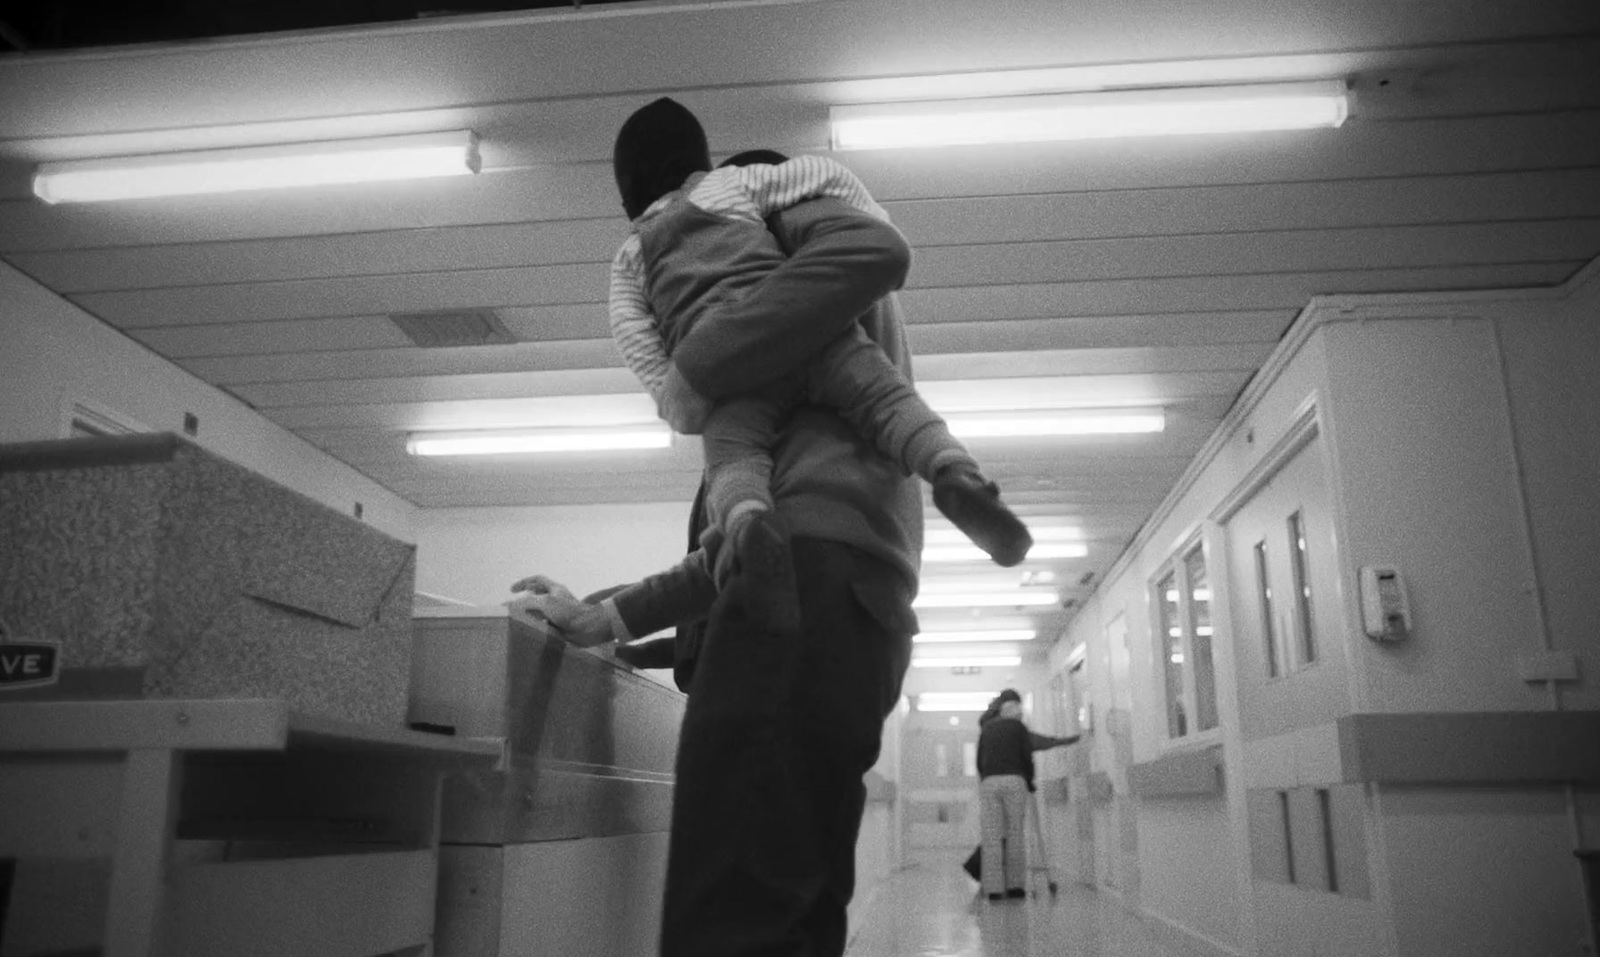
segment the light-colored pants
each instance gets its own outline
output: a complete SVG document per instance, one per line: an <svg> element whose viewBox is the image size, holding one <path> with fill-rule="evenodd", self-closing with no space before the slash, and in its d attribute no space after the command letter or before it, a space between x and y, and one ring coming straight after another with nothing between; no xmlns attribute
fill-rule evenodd
<svg viewBox="0 0 1600 957"><path fill-rule="evenodd" d="M1024 827L1029 795L1024 778L1020 775L994 775L980 780L980 817L982 852L982 889L987 895L1025 886L1027 862Z"/></svg>

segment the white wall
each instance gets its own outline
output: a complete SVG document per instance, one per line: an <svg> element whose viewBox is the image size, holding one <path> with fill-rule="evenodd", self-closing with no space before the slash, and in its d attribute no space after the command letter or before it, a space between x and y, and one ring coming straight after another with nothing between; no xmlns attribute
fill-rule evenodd
<svg viewBox="0 0 1600 957"><path fill-rule="evenodd" d="M1193 475L1085 605L1051 655L1050 672L1062 670L1068 651L1085 642L1097 723L1092 769L1115 772L1121 762L1149 760L1179 744L1167 741L1147 590L1148 578L1246 477L1308 399L1316 399L1334 489L1341 584L1337 594L1355 709L1375 711L1465 711L1600 707L1600 683L1590 678L1600 641L1586 605L1600 518L1593 496L1600 459L1600 267L1592 267L1566 289L1507 296L1371 297L1324 306L1310 332L1234 413ZM1570 858L1574 832L1561 788L1495 793L1456 789L1386 790L1369 805L1369 834L1375 910L1390 917L1400 953L1510 953L1519 946L1564 947L1577 928L1580 899ZM1224 803L1142 802L1139 808L1140 907L1154 917L1245 953L1275 953L1275 945L1250 939L1258 900L1249 875L1249 848L1238 806L1243 788L1274 769L1255 767L1238 734L1238 680L1222 629L1232 622L1224 567L1209 569L1216 588L1218 693L1229 774ZM1393 563L1410 584L1416 638L1383 646L1361 635L1355 574L1361 565ZM1562 684L1559 695L1518 675L1518 661L1548 644L1579 656L1582 682ZM1130 681L1114 688L1105 625L1120 613L1128 624ZM1121 755L1104 716L1119 703L1133 711L1132 755ZM1532 914L1507 933L1451 933L1504 909ZM1241 912L1239 936L1203 924L1209 907ZM1194 878L1206 865L1232 856L1238 880L1220 873L1202 890ZM1583 793L1579 816L1591 832L1600 802ZM1310 924L1296 929L1295 953L1309 946ZM1174 815L1212 816L1209 830Z"/></svg>
<svg viewBox="0 0 1600 957"><path fill-rule="evenodd" d="M86 400L131 419L148 430L181 432L186 411L199 417L198 445L350 515L356 502L362 503L365 522L402 540L413 541L414 506L256 413L244 404L191 375L43 287L8 265L0 262L0 443L64 438L65 415L72 402Z"/></svg>
<svg viewBox="0 0 1600 957"><path fill-rule="evenodd" d="M1494 320L1464 318L1341 323L1326 327L1331 382L1329 419L1346 513L1339 558L1351 583L1361 566L1393 564L1406 580L1415 618L1412 639L1399 643L1351 642L1360 681L1356 709L1376 712L1526 710L1546 707L1544 695L1517 676L1517 658L1540 647L1523 518L1518 506L1507 396L1500 377Z"/></svg>
<svg viewBox="0 0 1600 957"><path fill-rule="evenodd" d="M636 580L676 564L686 555L690 502L596 506L592 505L513 508L455 508L418 510L415 521L418 555L417 590L475 604L496 604L509 598L511 582L533 574L546 574L572 589L579 597L599 589Z"/></svg>
<svg viewBox="0 0 1600 957"><path fill-rule="evenodd" d="M1235 877L1232 835L1225 802L1211 799L1182 798L1142 803L1139 810L1139 892L1143 907L1158 919L1221 948L1236 950L1240 942L1240 896Z"/></svg>
<svg viewBox="0 0 1600 957"><path fill-rule="evenodd" d="M1584 920L1565 797L1557 788L1380 788L1382 836L1390 869L1396 932L1402 957L1500 957L1523 954L1544 957L1584 957Z"/></svg>
<svg viewBox="0 0 1600 957"><path fill-rule="evenodd" d="M1525 307L1499 323L1511 404L1511 417L1531 520L1531 532L1550 641L1556 649L1587 656L1592 670L1600 660L1600 629L1595 628L1592 605L1593 575L1600 538L1600 505L1593 497L1600 471L1600 282L1591 282L1581 294L1553 309ZM1579 686L1565 685L1561 692L1562 705L1571 708L1600 709L1600 682L1590 680Z"/></svg>

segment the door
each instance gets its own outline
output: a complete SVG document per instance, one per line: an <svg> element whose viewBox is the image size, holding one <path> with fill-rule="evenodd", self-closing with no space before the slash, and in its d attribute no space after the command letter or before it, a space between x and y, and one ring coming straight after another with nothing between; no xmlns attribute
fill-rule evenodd
<svg viewBox="0 0 1600 957"><path fill-rule="evenodd" d="M1092 846L1100 885L1115 892L1130 904L1137 904L1139 886L1137 808L1128 787L1127 771L1133 760L1132 741L1133 693L1128 629L1125 615L1119 612L1106 625L1107 648L1110 661L1110 706L1102 726L1111 745L1110 752L1096 751L1097 765L1102 761L1112 792L1094 799Z"/></svg>
<svg viewBox="0 0 1600 957"><path fill-rule="evenodd" d="M1242 733L1247 742L1329 722L1350 712L1347 652L1334 518L1322 440L1314 437L1224 523L1226 528Z"/></svg>

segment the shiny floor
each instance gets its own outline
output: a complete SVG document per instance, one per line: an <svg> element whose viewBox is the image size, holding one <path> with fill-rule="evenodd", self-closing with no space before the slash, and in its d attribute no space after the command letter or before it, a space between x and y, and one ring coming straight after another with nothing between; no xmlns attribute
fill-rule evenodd
<svg viewBox="0 0 1600 957"><path fill-rule="evenodd" d="M988 903L958 866L964 852L923 852L877 889L853 935L846 957L1200 957L1201 951L1175 948L1159 938L1146 922L1103 894L1069 881L1058 881L1058 894L1053 898L1044 890L1042 875L1037 879L1039 894L1025 899Z"/></svg>

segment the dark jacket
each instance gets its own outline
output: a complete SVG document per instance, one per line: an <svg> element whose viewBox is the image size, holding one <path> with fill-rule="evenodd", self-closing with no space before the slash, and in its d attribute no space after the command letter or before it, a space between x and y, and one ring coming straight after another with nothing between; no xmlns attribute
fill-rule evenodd
<svg viewBox="0 0 1600 957"><path fill-rule="evenodd" d="M905 280L910 250L895 228L832 198L799 203L768 221L790 257L745 299L727 305L715 323L702 323L688 333L673 354L673 362L696 390L714 400L747 391L792 372L856 319L904 374L910 375L910 354L897 298L889 294ZM819 539L854 546L895 567L913 590L917 579L922 538L921 485L880 454L846 421L829 410L802 407L793 413L773 452L772 494L794 537ZM717 593L703 555L699 554L614 596L614 601L630 632L641 635L704 617Z"/></svg>
<svg viewBox="0 0 1600 957"><path fill-rule="evenodd" d="M1024 778L1030 791L1035 790L1035 769L1032 752L1076 742L1081 736L1056 737L1034 733L1019 719L1003 718L986 714L980 720L981 729L977 755L977 766L980 779L1000 775L1019 775Z"/></svg>

